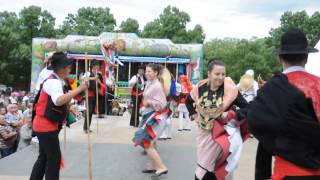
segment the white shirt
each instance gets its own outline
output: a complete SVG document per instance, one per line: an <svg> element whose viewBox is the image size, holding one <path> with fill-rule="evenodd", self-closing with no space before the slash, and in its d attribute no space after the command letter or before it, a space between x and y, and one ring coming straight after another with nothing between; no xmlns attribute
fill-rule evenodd
<svg viewBox="0 0 320 180"><path fill-rule="evenodd" d="M63 90L63 86L65 85L65 81L59 77L59 76L54 73L53 74L59 79L48 79L48 80L44 82L43 87L44 92L46 92L51 98L54 104L57 105L57 100L60 96L64 95Z"/></svg>
<svg viewBox="0 0 320 180"><path fill-rule="evenodd" d="M42 69L39 75L36 85L36 91L39 91L40 90L40 86L43 82L45 80L53 73L53 70L48 70L47 67L46 67Z"/></svg>
<svg viewBox="0 0 320 180"><path fill-rule="evenodd" d="M139 75L135 75L130 79L129 83L129 87L131 87L135 86L135 85L138 81L137 77L138 78L140 78L142 85L141 90L145 89L144 88L144 84L145 84L144 78Z"/></svg>
<svg viewBox="0 0 320 180"><path fill-rule="evenodd" d="M293 66L291 67L290 67L284 70L283 73L283 74L287 74L292 72L301 71L305 71L305 68L301 66Z"/></svg>
<svg viewBox="0 0 320 180"><path fill-rule="evenodd" d="M22 101L25 102L29 101L29 97L28 96L24 96Z"/></svg>

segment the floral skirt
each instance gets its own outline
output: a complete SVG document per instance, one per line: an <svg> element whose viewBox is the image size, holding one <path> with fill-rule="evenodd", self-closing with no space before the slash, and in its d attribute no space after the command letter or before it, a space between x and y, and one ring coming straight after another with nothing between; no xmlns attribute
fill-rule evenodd
<svg viewBox="0 0 320 180"><path fill-rule="evenodd" d="M161 112L152 111L143 115L140 123L139 128L135 133L133 140L135 146L139 145L144 148L149 148L150 145L152 140L158 136L156 135L161 135L166 125L166 120L168 117L168 113L167 111Z"/></svg>

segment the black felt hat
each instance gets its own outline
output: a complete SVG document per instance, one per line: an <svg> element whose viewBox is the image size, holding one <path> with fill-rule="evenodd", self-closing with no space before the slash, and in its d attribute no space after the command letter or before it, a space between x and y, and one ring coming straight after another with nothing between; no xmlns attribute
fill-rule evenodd
<svg viewBox="0 0 320 180"><path fill-rule="evenodd" d="M91 62L91 67L96 66L101 66L100 61L99 61L95 59L94 58Z"/></svg>
<svg viewBox="0 0 320 180"><path fill-rule="evenodd" d="M70 65L72 65L73 61L70 59L68 59L66 54L62 52L57 52L53 54L51 58L51 66L53 70L61 69L66 67Z"/></svg>
<svg viewBox="0 0 320 180"><path fill-rule="evenodd" d="M276 53L280 55L283 54L305 54L317 52L319 51L316 48L308 47L308 43L307 39L305 35L301 30L297 29L290 29L282 35L281 39L280 48L276 49Z"/></svg>

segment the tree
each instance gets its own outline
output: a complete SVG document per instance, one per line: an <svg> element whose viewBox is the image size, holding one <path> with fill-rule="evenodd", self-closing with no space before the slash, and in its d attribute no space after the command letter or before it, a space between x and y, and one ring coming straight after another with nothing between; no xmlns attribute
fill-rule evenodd
<svg viewBox="0 0 320 180"><path fill-rule="evenodd" d="M82 35L86 35L97 36L101 34L103 32L112 32L114 29L116 25L116 21L111 13L109 8L96 8L89 7L85 8L80 8L77 12L77 14L68 14L68 15L60 28L59 33L60 36L71 34Z"/></svg>
<svg viewBox="0 0 320 180"><path fill-rule="evenodd" d="M239 80L246 70L251 69L255 70L256 74L257 75L261 74L263 78L269 78L275 70L280 69L275 56L272 52L274 48L268 48L265 43L265 39L250 39L252 40L240 39L227 38L225 39L215 39L210 41L205 44L205 63L207 64L209 60L216 58L221 59L226 64L227 70L227 76L232 77L235 81ZM205 65L204 73L207 74L207 70Z"/></svg>
<svg viewBox="0 0 320 180"><path fill-rule="evenodd" d="M139 24L137 20L130 18L127 19L121 23L120 28L120 32L133 33L139 34L140 33L139 30Z"/></svg>
<svg viewBox="0 0 320 180"><path fill-rule="evenodd" d="M163 35L162 26L160 23L159 19L157 19L151 22L148 22L145 26L143 31L141 35L143 36L141 37L152 38L161 38L165 35Z"/></svg>
<svg viewBox="0 0 320 180"><path fill-rule="evenodd" d="M304 11L296 12L294 13L290 11L288 11L283 14L282 15L280 21L280 27L276 28L272 28L269 33L270 36L266 38L266 42L269 47L278 47L280 43L280 39L282 34L291 28L298 28L305 32L310 46L315 46L318 41L319 41L320 37L320 15L319 11L315 12L312 16L310 16Z"/></svg>
<svg viewBox="0 0 320 180"><path fill-rule="evenodd" d="M49 38L54 37L56 33L54 27L55 23L55 19L47 10L43 10L39 7L35 6L25 7L18 15L14 13L3 11L5 12L0 12L0 61L0 72L1 70L0 82L8 85L27 89L30 81L31 67L31 50L32 38L37 37L45 37Z"/></svg>
<svg viewBox="0 0 320 180"><path fill-rule="evenodd" d="M193 30L187 31L186 26L190 21L190 16L186 12L182 11L175 7L167 6L163 11L158 18L153 21L146 24L142 32L142 37L153 38L167 38L171 40L176 43L203 43L205 36L203 32L203 28L199 25L196 25Z"/></svg>
<svg viewBox="0 0 320 180"><path fill-rule="evenodd" d="M193 30L188 31L189 42L194 43L203 43L205 39L205 35L203 29L201 25L197 24L194 28Z"/></svg>
<svg viewBox="0 0 320 180"><path fill-rule="evenodd" d="M19 17L21 34L24 41L24 43L32 45L31 44L33 36L34 37L45 37L50 38L55 37L56 33L55 28L54 30L55 23L55 19L49 12L45 10L43 12L40 7L36 6L31 6L23 8L19 14L20 18Z"/></svg>

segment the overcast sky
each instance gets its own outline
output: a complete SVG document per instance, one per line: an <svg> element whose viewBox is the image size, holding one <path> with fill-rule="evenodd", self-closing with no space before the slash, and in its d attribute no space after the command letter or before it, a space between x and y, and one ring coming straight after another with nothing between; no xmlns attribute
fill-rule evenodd
<svg viewBox="0 0 320 180"><path fill-rule="evenodd" d="M60 26L68 13L75 13L80 7L109 7L116 20L118 26L124 20L130 17L138 20L141 29L148 22L158 17L164 8L169 5L175 6L189 14L192 22L188 24L188 28L192 28L196 24L201 24L204 29L206 36L206 40L212 38L235 37L239 38L262 37L267 36L270 29L279 26L280 22L279 20L282 13L289 10L294 11L306 10L310 15L320 8L320 0L230 0L0 0L0 11L4 10L18 12L24 7L32 5L36 5L49 11L56 19L56 26Z"/></svg>

